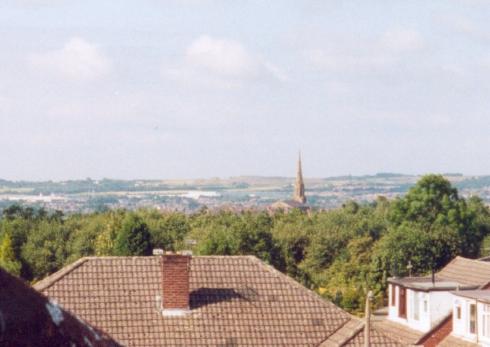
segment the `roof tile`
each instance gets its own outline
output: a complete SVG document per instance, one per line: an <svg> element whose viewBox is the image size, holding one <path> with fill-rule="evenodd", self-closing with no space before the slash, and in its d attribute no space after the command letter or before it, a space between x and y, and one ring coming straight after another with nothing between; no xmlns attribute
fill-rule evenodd
<svg viewBox="0 0 490 347"><path fill-rule="evenodd" d="M181 317L163 317L156 309L156 296L161 294L161 271L158 257L95 257L85 258L40 282L36 286L41 292L55 299L65 308L75 313L93 325L108 332L121 343L130 346L159 346L163 344L175 346L317 346L350 320L351 316L333 304L324 300L298 283L252 256L212 256L208 257L193 257L191 261L190 280L190 296L191 314Z"/></svg>

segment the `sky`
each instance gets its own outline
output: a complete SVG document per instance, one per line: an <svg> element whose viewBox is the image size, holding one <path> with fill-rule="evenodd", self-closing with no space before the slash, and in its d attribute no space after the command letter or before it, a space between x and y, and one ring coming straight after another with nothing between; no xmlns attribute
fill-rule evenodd
<svg viewBox="0 0 490 347"><path fill-rule="evenodd" d="M373 174L378 172L490 174L490 0L419 0L302 1L122 0L1 0L0 9L0 178L15 180L57 180L90 178L157 179L225 177L245 175L294 176L298 150L302 153L305 177Z"/></svg>

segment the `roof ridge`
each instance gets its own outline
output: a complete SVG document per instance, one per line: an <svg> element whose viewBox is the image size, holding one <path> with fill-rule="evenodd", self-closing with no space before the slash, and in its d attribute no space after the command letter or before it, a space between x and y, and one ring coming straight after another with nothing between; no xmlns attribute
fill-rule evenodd
<svg viewBox="0 0 490 347"><path fill-rule="evenodd" d="M364 326L363 320L357 317L351 317L353 318L347 321L342 324L323 340L316 347L324 347L331 346L331 344L335 344L336 347L342 346L356 336L359 332ZM336 345L336 342L331 340L334 336L347 326L351 322L357 323L356 327L345 337L339 342Z"/></svg>
<svg viewBox="0 0 490 347"><path fill-rule="evenodd" d="M341 346L344 346L353 339L362 331L365 329L366 325L366 324L363 320L359 319L358 322L358 324L356 328L352 330L351 334L344 339L341 343Z"/></svg>
<svg viewBox="0 0 490 347"><path fill-rule="evenodd" d="M326 300L317 293L309 288L301 284L289 276L283 273L275 268L271 265L263 261L257 257L253 255L246 255L249 259L263 266L265 269L273 274L277 275L286 281L297 289L299 289L304 292L304 293L326 305L331 305L341 311L351 319L358 319L358 318L344 310L330 301Z"/></svg>
<svg viewBox="0 0 490 347"><path fill-rule="evenodd" d="M83 264L92 258L97 258L95 257L83 257L68 265L63 267L59 270L39 281L32 286L35 290L39 291L43 291L51 286L57 281L65 276Z"/></svg>
<svg viewBox="0 0 490 347"><path fill-rule="evenodd" d="M150 255L146 256L87 256L82 258L90 260L97 259L121 259L142 258L151 258L160 257L163 255ZM192 258L245 258L250 257L250 255L192 255Z"/></svg>

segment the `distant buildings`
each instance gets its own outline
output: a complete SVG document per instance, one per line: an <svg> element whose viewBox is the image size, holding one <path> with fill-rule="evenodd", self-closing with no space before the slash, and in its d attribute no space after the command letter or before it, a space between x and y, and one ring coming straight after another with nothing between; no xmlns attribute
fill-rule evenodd
<svg viewBox="0 0 490 347"><path fill-rule="evenodd" d="M272 204L269 208L270 211L277 211L281 210L287 212L293 209L299 209L305 211L309 210L309 206L307 204L307 200L305 194L305 189L302 171L301 155L299 155L297 165L297 171L296 176L293 196L291 200L284 200L278 201Z"/></svg>

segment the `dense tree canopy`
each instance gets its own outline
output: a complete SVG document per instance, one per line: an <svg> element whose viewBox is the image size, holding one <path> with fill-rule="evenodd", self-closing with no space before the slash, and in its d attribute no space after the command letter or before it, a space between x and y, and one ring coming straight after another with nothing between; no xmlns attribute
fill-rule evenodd
<svg viewBox="0 0 490 347"><path fill-rule="evenodd" d="M422 271L440 268L457 254L469 257L475 257L479 255L482 239L488 232L488 226L484 220L489 218L487 210L480 200L471 198L469 203L464 199L459 197L456 189L451 186L450 182L440 175L426 175L403 197L394 201L390 213L390 224L391 232L381 241L380 250L392 271L401 274L405 273L407 262L410 260L415 270Z"/></svg>
<svg viewBox="0 0 490 347"><path fill-rule="evenodd" d="M133 255L137 256L146 255L150 255L152 251L152 247L150 241L151 236L147 225L140 216L133 213L129 213L124 220L120 231L117 235L114 242L114 250L116 255L125 256L129 256Z"/></svg>
<svg viewBox="0 0 490 347"><path fill-rule="evenodd" d="M0 222L0 266L30 281L36 281L83 256L102 255L150 255L153 247L176 251L190 248L196 255L254 255L269 263L353 313L362 312L366 290L373 290L378 304L382 304L386 287L386 281L389 276L407 274L407 266L410 261L413 274L424 275L440 268L456 255L475 257L490 254L490 211L478 197L463 198L443 176L427 175L415 184L406 195L391 201L381 196L371 205L347 201L342 208L326 211L278 213L252 212L235 213L224 211L211 212L205 209L190 215L177 212L161 212L150 208L131 212L122 210L104 211L95 213L66 215L14 205L4 210Z"/></svg>

